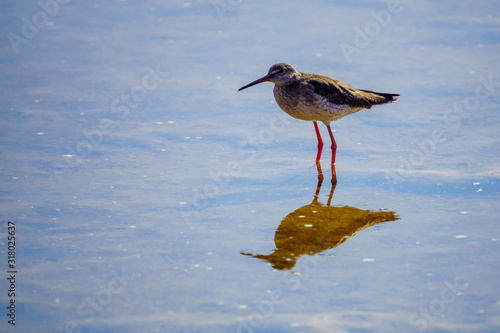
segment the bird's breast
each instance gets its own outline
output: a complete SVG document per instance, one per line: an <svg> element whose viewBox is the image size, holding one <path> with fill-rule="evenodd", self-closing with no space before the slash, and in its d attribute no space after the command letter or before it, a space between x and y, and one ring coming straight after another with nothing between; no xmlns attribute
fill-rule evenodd
<svg viewBox="0 0 500 333"><path fill-rule="evenodd" d="M362 108L354 108L348 105L336 105L331 103L324 97L315 93L314 91L304 84L305 85L285 86L286 87L275 86L273 91L277 103L284 112L295 118L308 121L321 121L328 124L333 121L337 120L349 114L359 111Z"/></svg>

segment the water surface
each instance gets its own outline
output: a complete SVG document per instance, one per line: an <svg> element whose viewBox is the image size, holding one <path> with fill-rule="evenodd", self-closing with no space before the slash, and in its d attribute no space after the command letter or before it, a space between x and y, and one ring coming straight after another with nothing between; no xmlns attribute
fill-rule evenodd
<svg viewBox="0 0 500 333"><path fill-rule="evenodd" d="M500 33L499 6L494 2L424 2L347 1L306 3L302 1L178 1L71 2L43 9L36 1L10 1L0 5L2 44L1 63L1 233L2 273L7 273L7 220L16 223L17 242L16 327L9 325L4 314L0 324L4 331L72 332L496 332L500 329L499 262L499 140L500 74L498 63ZM401 94L399 102L358 112L331 125L338 145L336 172L339 182L332 193L328 148L322 153L323 181L319 189L313 124L287 117L274 102L270 82L238 93L238 88L265 74L271 64L285 61L299 70L332 76L359 88ZM1 306L6 310L8 283L2 277Z"/></svg>

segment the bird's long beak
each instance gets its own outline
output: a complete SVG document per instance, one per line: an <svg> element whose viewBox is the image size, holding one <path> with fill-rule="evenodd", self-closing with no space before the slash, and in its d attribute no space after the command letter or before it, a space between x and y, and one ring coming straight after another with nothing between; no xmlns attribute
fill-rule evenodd
<svg viewBox="0 0 500 333"><path fill-rule="evenodd" d="M267 75L263 77L256 80L245 86L244 86L237 90L240 91L247 88L260 83L270 81L270 77Z"/></svg>

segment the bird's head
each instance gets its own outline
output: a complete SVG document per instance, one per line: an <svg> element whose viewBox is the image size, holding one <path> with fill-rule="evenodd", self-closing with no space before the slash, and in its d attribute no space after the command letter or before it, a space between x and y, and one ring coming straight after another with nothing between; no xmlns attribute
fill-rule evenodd
<svg viewBox="0 0 500 333"><path fill-rule="evenodd" d="M296 78L299 74L292 65L285 63L278 63L271 66L268 72L268 74L263 77L256 80L245 86L241 87L238 91L240 91L247 88L260 83L269 81L274 83L275 85L282 86L287 85L293 83Z"/></svg>

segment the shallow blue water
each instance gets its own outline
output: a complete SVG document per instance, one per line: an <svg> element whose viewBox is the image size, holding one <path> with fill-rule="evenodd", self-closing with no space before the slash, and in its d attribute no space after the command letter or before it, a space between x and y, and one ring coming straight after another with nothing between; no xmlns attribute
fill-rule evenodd
<svg viewBox="0 0 500 333"><path fill-rule="evenodd" d="M1 276L2 331L14 330L7 316L7 221L16 223L16 326L17 330L45 332L496 332L500 328L499 263L499 140L500 74L498 63L500 32L497 3L489 1L461 2L330 2L276 1L271 4L258 1L164 1L68 2L9 1L0 5L2 46L0 104L1 147ZM290 214L314 201L318 180L314 159L317 145L312 124L290 118L279 109L272 96L272 84L265 83L238 93L238 88L265 74L270 65L283 60L301 71L325 74L360 88L402 94L397 103L361 111L332 124L338 147L336 171L339 180L329 206L397 212L399 219L345 232L346 239L336 246L328 245L311 255L300 255L292 269L273 269L271 262L241 254L268 255L278 247L274 236ZM325 178L317 200L327 207L330 190L329 150L325 148L322 161ZM323 139L329 139L322 125ZM339 223L332 218L324 223Z"/></svg>

